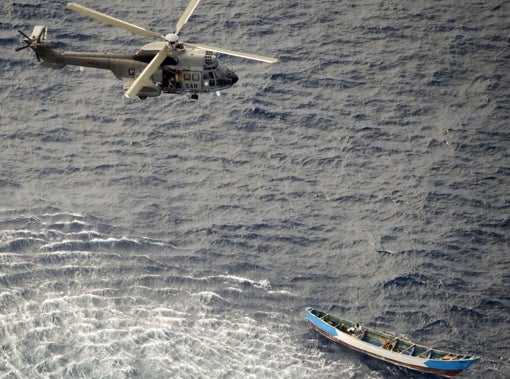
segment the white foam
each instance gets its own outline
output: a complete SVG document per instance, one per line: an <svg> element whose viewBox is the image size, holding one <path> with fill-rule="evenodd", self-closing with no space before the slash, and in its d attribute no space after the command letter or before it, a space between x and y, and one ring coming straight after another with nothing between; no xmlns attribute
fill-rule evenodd
<svg viewBox="0 0 510 379"><path fill-rule="evenodd" d="M219 308L209 306L210 301L219 301L229 304L229 300L212 291L197 291L191 293L180 291L172 299L172 304L166 299L153 300L131 296L131 301L118 308L114 299L89 293L77 293L63 296L55 292L45 294L39 306L33 302L28 306L19 308L24 314L0 315L1 325L12 324L4 332L8 338L18 339L18 353L32 355L34 367L44 365L55 377L68 375L94 377L100 376L107 372L121 374L134 370L144 377L160 377L162 372L170 377L195 378L223 377L248 378L272 377L277 378L306 378L312 376L353 378L359 370L353 363L343 359L331 360L327 354L314 347L306 347L300 335L308 330L296 333L295 316L277 312L264 313L263 322L234 307L224 312L218 312ZM13 370L21 369L21 360L9 360ZM10 296L10 292L4 291L5 296Z"/></svg>

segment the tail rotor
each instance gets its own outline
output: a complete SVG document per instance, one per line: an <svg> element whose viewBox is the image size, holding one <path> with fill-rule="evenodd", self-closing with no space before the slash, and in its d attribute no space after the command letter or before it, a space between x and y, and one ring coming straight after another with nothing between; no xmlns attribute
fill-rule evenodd
<svg viewBox="0 0 510 379"><path fill-rule="evenodd" d="M27 34L20 30L17 31L22 35L24 44L26 45L16 48L15 51L19 51L27 48L31 48L35 52L38 63L41 59L37 50L38 45L45 41L45 33L46 31L44 27L35 27L31 37L30 38Z"/></svg>

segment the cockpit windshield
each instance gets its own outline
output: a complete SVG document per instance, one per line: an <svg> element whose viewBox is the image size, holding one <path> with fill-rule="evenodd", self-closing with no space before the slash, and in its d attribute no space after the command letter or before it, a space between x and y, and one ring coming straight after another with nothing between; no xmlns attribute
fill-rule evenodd
<svg viewBox="0 0 510 379"><path fill-rule="evenodd" d="M216 59L211 66L204 66L203 77L204 81L206 81L208 87L213 87L217 89L226 88L230 87L237 82L238 78L235 73L219 63Z"/></svg>

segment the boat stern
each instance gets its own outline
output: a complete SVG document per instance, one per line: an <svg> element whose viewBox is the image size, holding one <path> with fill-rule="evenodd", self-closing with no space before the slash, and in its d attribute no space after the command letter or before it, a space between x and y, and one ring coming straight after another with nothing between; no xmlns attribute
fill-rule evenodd
<svg viewBox="0 0 510 379"><path fill-rule="evenodd" d="M323 319L327 314L316 309L311 307L307 307L305 313L307 320L312 328L329 338L333 338L338 336L338 330Z"/></svg>

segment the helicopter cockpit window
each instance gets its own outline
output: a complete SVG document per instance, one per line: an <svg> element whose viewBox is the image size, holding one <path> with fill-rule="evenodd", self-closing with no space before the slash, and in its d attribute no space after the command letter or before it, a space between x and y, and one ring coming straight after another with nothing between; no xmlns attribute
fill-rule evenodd
<svg viewBox="0 0 510 379"><path fill-rule="evenodd" d="M211 86L215 86L215 80L214 71L204 71L203 76L205 84L206 82L207 84L205 85Z"/></svg>
<svg viewBox="0 0 510 379"><path fill-rule="evenodd" d="M227 75L226 70L222 65L218 65L218 66L215 71L216 79L216 81L215 85L220 86L227 85L231 85L231 80Z"/></svg>
<svg viewBox="0 0 510 379"><path fill-rule="evenodd" d="M221 77L225 76L225 71L222 66L218 65L218 66L215 71L217 77Z"/></svg>
<svg viewBox="0 0 510 379"><path fill-rule="evenodd" d="M189 73L184 73L184 80L186 81L190 81L191 79L191 74Z"/></svg>
<svg viewBox="0 0 510 379"><path fill-rule="evenodd" d="M195 81L199 81L200 78L199 75L200 74L194 73L192 75L192 80Z"/></svg>

